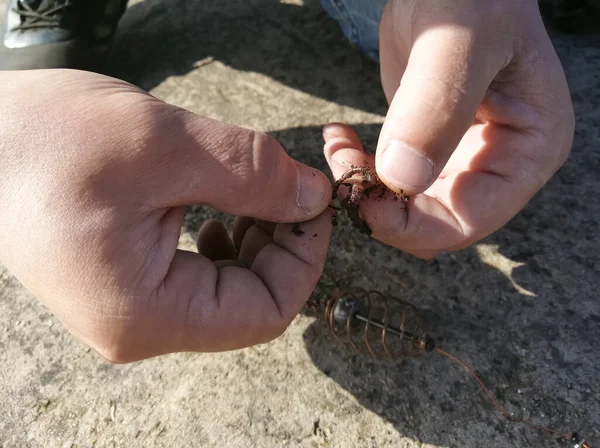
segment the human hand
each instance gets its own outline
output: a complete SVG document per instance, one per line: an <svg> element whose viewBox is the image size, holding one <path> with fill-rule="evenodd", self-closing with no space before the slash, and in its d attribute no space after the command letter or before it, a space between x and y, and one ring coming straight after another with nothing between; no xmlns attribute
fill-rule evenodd
<svg viewBox="0 0 600 448"><path fill-rule="evenodd" d="M390 105L379 139L375 157L365 154L358 138L351 129L334 123L324 129L326 159L337 179L351 166L374 165L380 178L391 190L413 196L405 207L392 200L363 200L359 211L377 239L420 257L429 259L441 251L464 248L497 230L512 218L562 165L570 152L574 127L574 116L568 88L561 65L543 25L535 0L446 0L391 0L386 6L380 26L381 82Z"/></svg>
<svg viewBox="0 0 600 448"><path fill-rule="evenodd" d="M127 362L175 351L223 351L265 342L281 334L309 298L322 272L332 228L327 208L332 190L326 175L291 159L273 138L204 118L162 102L124 82L90 73L63 71L0 72L0 229L0 261L59 318L71 333L112 362ZM230 214L249 217L236 220L232 242L222 224L213 220L204 224L198 237L199 254L177 250L185 205L204 204ZM289 224L270 224L264 221L283 223L301 222L302 236L294 235Z"/></svg>

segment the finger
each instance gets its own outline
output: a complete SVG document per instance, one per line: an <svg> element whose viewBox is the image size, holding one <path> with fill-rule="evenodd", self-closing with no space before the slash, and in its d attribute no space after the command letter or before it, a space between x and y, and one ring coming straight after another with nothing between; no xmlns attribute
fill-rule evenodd
<svg viewBox="0 0 600 448"><path fill-rule="evenodd" d="M487 124L473 126L467 133L453 156L469 153L463 158L458 157L443 178L438 179L426 193L414 197L403 208L393 197L373 200L362 200L359 213L372 230L374 238L422 258L430 258L442 251L461 249L497 230L517 213L548 178L538 159L527 155L542 151L543 147L533 148L543 143L532 139L528 134L501 126ZM325 154L336 178L342 175L349 166L358 164L365 159L365 153L354 148L342 148Z"/></svg>
<svg viewBox="0 0 600 448"><path fill-rule="evenodd" d="M251 268L264 282L276 303L280 313L288 325L291 321L300 311L312 293L323 271L333 227L331 223L332 213L328 210L316 219L296 226L285 224L278 225L273 236L273 243L266 246L257 256ZM293 290L297 294L289 294Z"/></svg>
<svg viewBox="0 0 600 448"><path fill-rule="evenodd" d="M272 238L277 224L266 221L258 220L251 218L242 218L238 217L234 222L234 227L233 232L235 245L237 250L241 251L242 244L248 230L254 226L258 227L267 237ZM261 246L252 251L255 254L250 257L252 261ZM256 236L256 228L253 233L249 238L249 240L254 240ZM261 234L258 239L263 239ZM260 245L258 242L256 245Z"/></svg>
<svg viewBox="0 0 600 448"><path fill-rule="evenodd" d="M433 259L441 253L443 251L437 250L431 250L415 249L411 251L405 251L408 253L416 257L420 258L424 260L429 260Z"/></svg>
<svg viewBox="0 0 600 448"><path fill-rule="evenodd" d="M347 170L354 166L367 166L374 167L372 157L366 157L360 139L354 130L349 126L341 124L329 125L326 129L332 126L331 130L328 130L327 138L325 137L324 155L335 179L339 179ZM333 162L332 155L339 151L348 151L352 151L353 157L346 157L340 153Z"/></svg>
<svg viewBox="0 0 600 448"><path fill-rule="evenodd" d="M449 210L460 220L465 234L466 242L478 240L497 230L520 211L533 196L547 181L554 172L546 162L546 152L550 144L547 140L532 136L529 132L524 132L504 126L487 124L473 126L467 133L461 142L455 154L466 154L463 159L458 158L452 163L444 177L433 185L428 192L446 205Z"/></svg>
<svg viewBox="0 0 600 448"><path fill-rule="evenodd" d="M214 262L214 265L218 268L216 269L220 269L231 266L243 268L248 268L250 267L243 262L243 261L239 260L235 259L237 260L219 260Z"/></svg>
<svg viewBox="0 0 600 448"><path fill-rule="evenodd" d="M338 180L348 170L357 166L374 168L374 161L372 156L368 156L363 152L362 145L358 136L350 126L344 125L336 125L335 129L336 133L331 133L325 138L324 155L332 172L334 179ZM344 199L350 192L349 188L342 184L337 191L337 198ZM337 157L333 158L333 154L339 153ZM362 217L361 212L361 207L358 215ZM350 155L345 154L350 151ZM353 182L351 179L347 182Z"/></svg>
<svg viewBox="0 0 600 448"><path fill-rule="evenodd" d="M272 243L273 239L271 235L266 232L257 225L252 225L247 231L241 244L239 252L238 259L244 262L247 266L251 266L258 253L268 244Z"/></svg>
<svg viewBox="0 0 600 448"><path fill-rule="evenodd" d="M345 140L348 147L362 148L362 144L359 137L354 130L350 127L344 124L340 123L330 123L323 127L322 134L326 144L331 140L335 139L340 142Z"/></svg>
<svg viewBox="0 0 600 448"><path fill-rule="evenodd" d="M425 25L416 26L415 33L417 37L412 46L408 63L395 92L378 141L376 157L377 172L382 181L396 192L403 190L411 194L422 193L435 181L464 134L473 122L480 104L491 82L508 60L509 50L502 45L505 39L497 39L500 44L489 44L488 32L475 27L470 29L456 26L428 26L432 19L424 19ZM391 53L398 50L393 46L382 43L382 65L397 58ZM440 21L447 15L461 14L458 11L437 11L436 16Z"/></svg>
<svg viewBox="0 0 600 448"><path fill-rule="evenodd" d="M235 256L235 249L233 243L230 238L227 230L223 223L215 219L209 219L201 227L198 234L197 241L198 252L213 261L222 260L232 260Z"/></svg>
<svg viewBox="0 0 600 448"><path fill-rule="evenodd" d="M361 218L365 220L372 232L373 237L385 243L422 258L431 258L441 251L460 244L464 238L460 224L449 209L437 199L426 195L420 195L405 203L392 194L372 199L363 199L359 209ZM336 179L346 172L349 167L361 165L373 166L373 158L359 149L330 147L326 146L325 155L329 165Z"/></svg>
<svg viewBox="0 0 600 448"><path fill-rule="evenodd" d="M188 205L202 203L232 215L245 216L276 222L294 222L306 220L316 217L327 207L331 190L330 182L322 172L296 161L287 155L279 143L272 137L205 118L166 105L170 113L163 113L156 126L161 129L153 143L157 150L146 155L145 166L160 168L160 174L150 170L150 175L164 180L158 187L155 197L161 203L157 206ZM151 160L151 156L158 157L161 161Z"/></svg>
<svg viewBox="0 0 600 448"><path fill-rule="evenodd" d="M256 225L269 235L272 236L277 226L277 224L269 221L266 221L257 219L256 221Z"/></svg>
<svg viewBox="0 0 600 448"><path fill-rule="evenodd" d="M330 212L326 212L317 218L301 224L304 234L301 238L291 231L291 225L279 225L271 242L260 251L249 270L234 266L219 268L204 256L187 251L177 251L165 280L152 296L152 300L135 302L135 309L127 310L135 315L135 319L128 319L111 329L113 345L105 351L113 362L127 362L167 353L183 351L200 351L204 352L230 350L266 342L280 335L286 328L309 298L322 272L332 229Z"/></svg>
<svg viewBox="0 0 600 448"><path fill-rule="evenodd" d="M244 237L248 229L255 224L255 219L246 217L236 217L234 221L233 228L233 239L234 245L236 250L239 251Z"/></svg>

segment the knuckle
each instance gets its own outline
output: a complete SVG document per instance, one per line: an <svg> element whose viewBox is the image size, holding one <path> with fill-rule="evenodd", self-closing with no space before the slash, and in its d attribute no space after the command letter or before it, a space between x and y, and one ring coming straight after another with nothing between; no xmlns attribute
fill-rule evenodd
<svg viewBox="0 0 600 448"><path fill-rule="evenodd" d="M132 362L138 360L127 344L121 341L119 341L106 344L94 344L94 350L103 358L111 364L123 364Z"/></svg>
<svg viewBox="0 0 600 448"><path fill-rule="evenodd" d="M265 134L255 132L253 135L252 154L253 164L253 173L254 177L260 180L260 186L268 185L272 182L276 182L279 175L279 170L284 168L281 158L283 151L282 147L276 139Z"/></svg>
<svg viewBox="0 0 600 448"><path fill-rule="evenodd" d="M436 251L424 252L420 252L416 254L415 255L419 258L423 259L424 260L432 260L442 253L442 251L440 250L434 250Z"/></svg>
<svg viewBox="0 0 600 448"><path fill-rule="evenodd" d="M245 132L241 130L236 130L231 132L227 133L226 137L221 141L221 151L217 156L221 164L223 164L240 186L251 183L253 175L253 153L251 149L253 140L252 133Z"/></svg>
<svg viewBox="0 0 600 448"><path fill-rule="evenodd" d="M557 169L563 165L567 160L570 154L572 149L576 120L573 108L574 107L570 106L563 116L563 120L560 121L563 123L562 129L565 134L565 138L563 139L563 143L559 149L559 152L557 160Z"/></svg>
<svg viewBox="0 0 600 448"><path fill-rule="evenodd" d="M284 334L291 323L293 319L284 318L280 316L279 318L273 321L267 326L267 330L264 334L265 340L264 342L269 342L274 340L278 338Z"/></svg>
<svg viewBox="0 0 600 448"><path fill-rule="evenodd" d="M276 310L267 316L263 316L259 325L251 329L248 329L246 333L248 336L247 340L249 344L254 345L268 343L278 338L285 333L290 324L292 319L288 321L282 317L280 313Z"/></svg>
<svg viewBox="0 0 600 448"><path fill-rule="evenodd" d="M479 31L486 34L495 33L500 29L509 30L513 28L515 20L515 14L523 9L524 5L522 0L487 0L484 2L477 0L471 0L471 6L477 13L477 23Z"/></svg>
<svg viewBox="0 0 600 448"><path fill-rule="evenodd" d="M278 308L270 317L271 318L264 322L263 333L262 333L266 340L264 342L275 340L284 334L297 316L299 311L298 307L295 305L287 304L283 301L279 301ZM306 298L302 303L306 303L310 295L309 293Z"/></svg>
<svg viewBox="0 0 600 448"><path fill-rule="evenodd" d="M251 132L241 130L229 134L225 143L223 152L219 157L221 162L226 165L233 176L243 188L263 189L271 182L277 180L278 170L282 148L274 138L259 132Z"/></svg>
<svg viewBox="0 0 600 448"><path fill-rule="evenodd" d="M542 187L566 161L570 153L572 140L568 133L562 130L558 136L555 132L544 133L538 132L531 136L529 149L522 148L520 152L520 159L519 168L514 172L514 177L522 184L525 178L529 180L528 184L538 189Z"/></svg>
<svg viewBox="0 0 600 448"><path fill-rule="evenodd" d="M482 2L476 1L477 5L485 6L484 10L486 16L490 16L494 19L500 19L506 17L509 11L512 6L512 1L502 0L487 0L486 2Z"/></svg>
<svg viewBox="0 0 600 448"><path fill-rule="evenodd" d="M84 337L84 342L89 346L104 359L110 363L115 364L122 364L132 362L138 360L137 354L126 335L128 333L122 329L112 327L109 333L107 326L108 322L92 324L88 326L87 331L89 333L88 337Z"/></svg>

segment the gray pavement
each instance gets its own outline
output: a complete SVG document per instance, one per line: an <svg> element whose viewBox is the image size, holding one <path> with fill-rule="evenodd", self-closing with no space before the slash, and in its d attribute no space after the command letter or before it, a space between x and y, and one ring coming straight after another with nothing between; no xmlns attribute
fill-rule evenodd
<svg viewBox="0 0 600 448"><path fill-rule="evenodd" d="M324 324L307 313L298 317L284 336L269 344L224 354L176 354L127 365L110 365L72 339L48 311L0 266L0 447L407 447L568 447L539 432L510 424L501 419L470 377L446 359L434 354L396 363L355 355L334 343ZM344 218L334 236L325 273L315 295L322 298L339 286L358 286L405 298L419 307L440 344L473 365L509 410L544 425L579 431L600 447L600 237L600 36L575 37L556 34L552 36L568 75L578 121L572 157L547 186L509 225L474 247L430 261L419 260L356 233ZM111 63L111 73L151 91L155 96L204 115L273 134L294 157L325 171L320 128L330 120L354 124L368 147L373 148L387 107L379 85L378 68L346 44L336 24L321 11L318 1L147 0L133 3L123 19ZM202 207L190 208L180 244L189 249L201 221L220 214Z"/></svg>

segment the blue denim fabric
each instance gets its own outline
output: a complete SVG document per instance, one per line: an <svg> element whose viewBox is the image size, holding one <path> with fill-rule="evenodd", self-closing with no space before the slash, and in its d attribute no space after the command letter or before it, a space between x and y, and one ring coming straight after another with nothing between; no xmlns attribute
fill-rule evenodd
<svg viewBox="0 0 600 448"><path fill-rule="evenodd" d="M369 58L378 63L379 63L379 25L386 2L386 0L321 0L322 5L326 12L339 23L344 34L348 38L352 45L364 52Z"/></svg>

